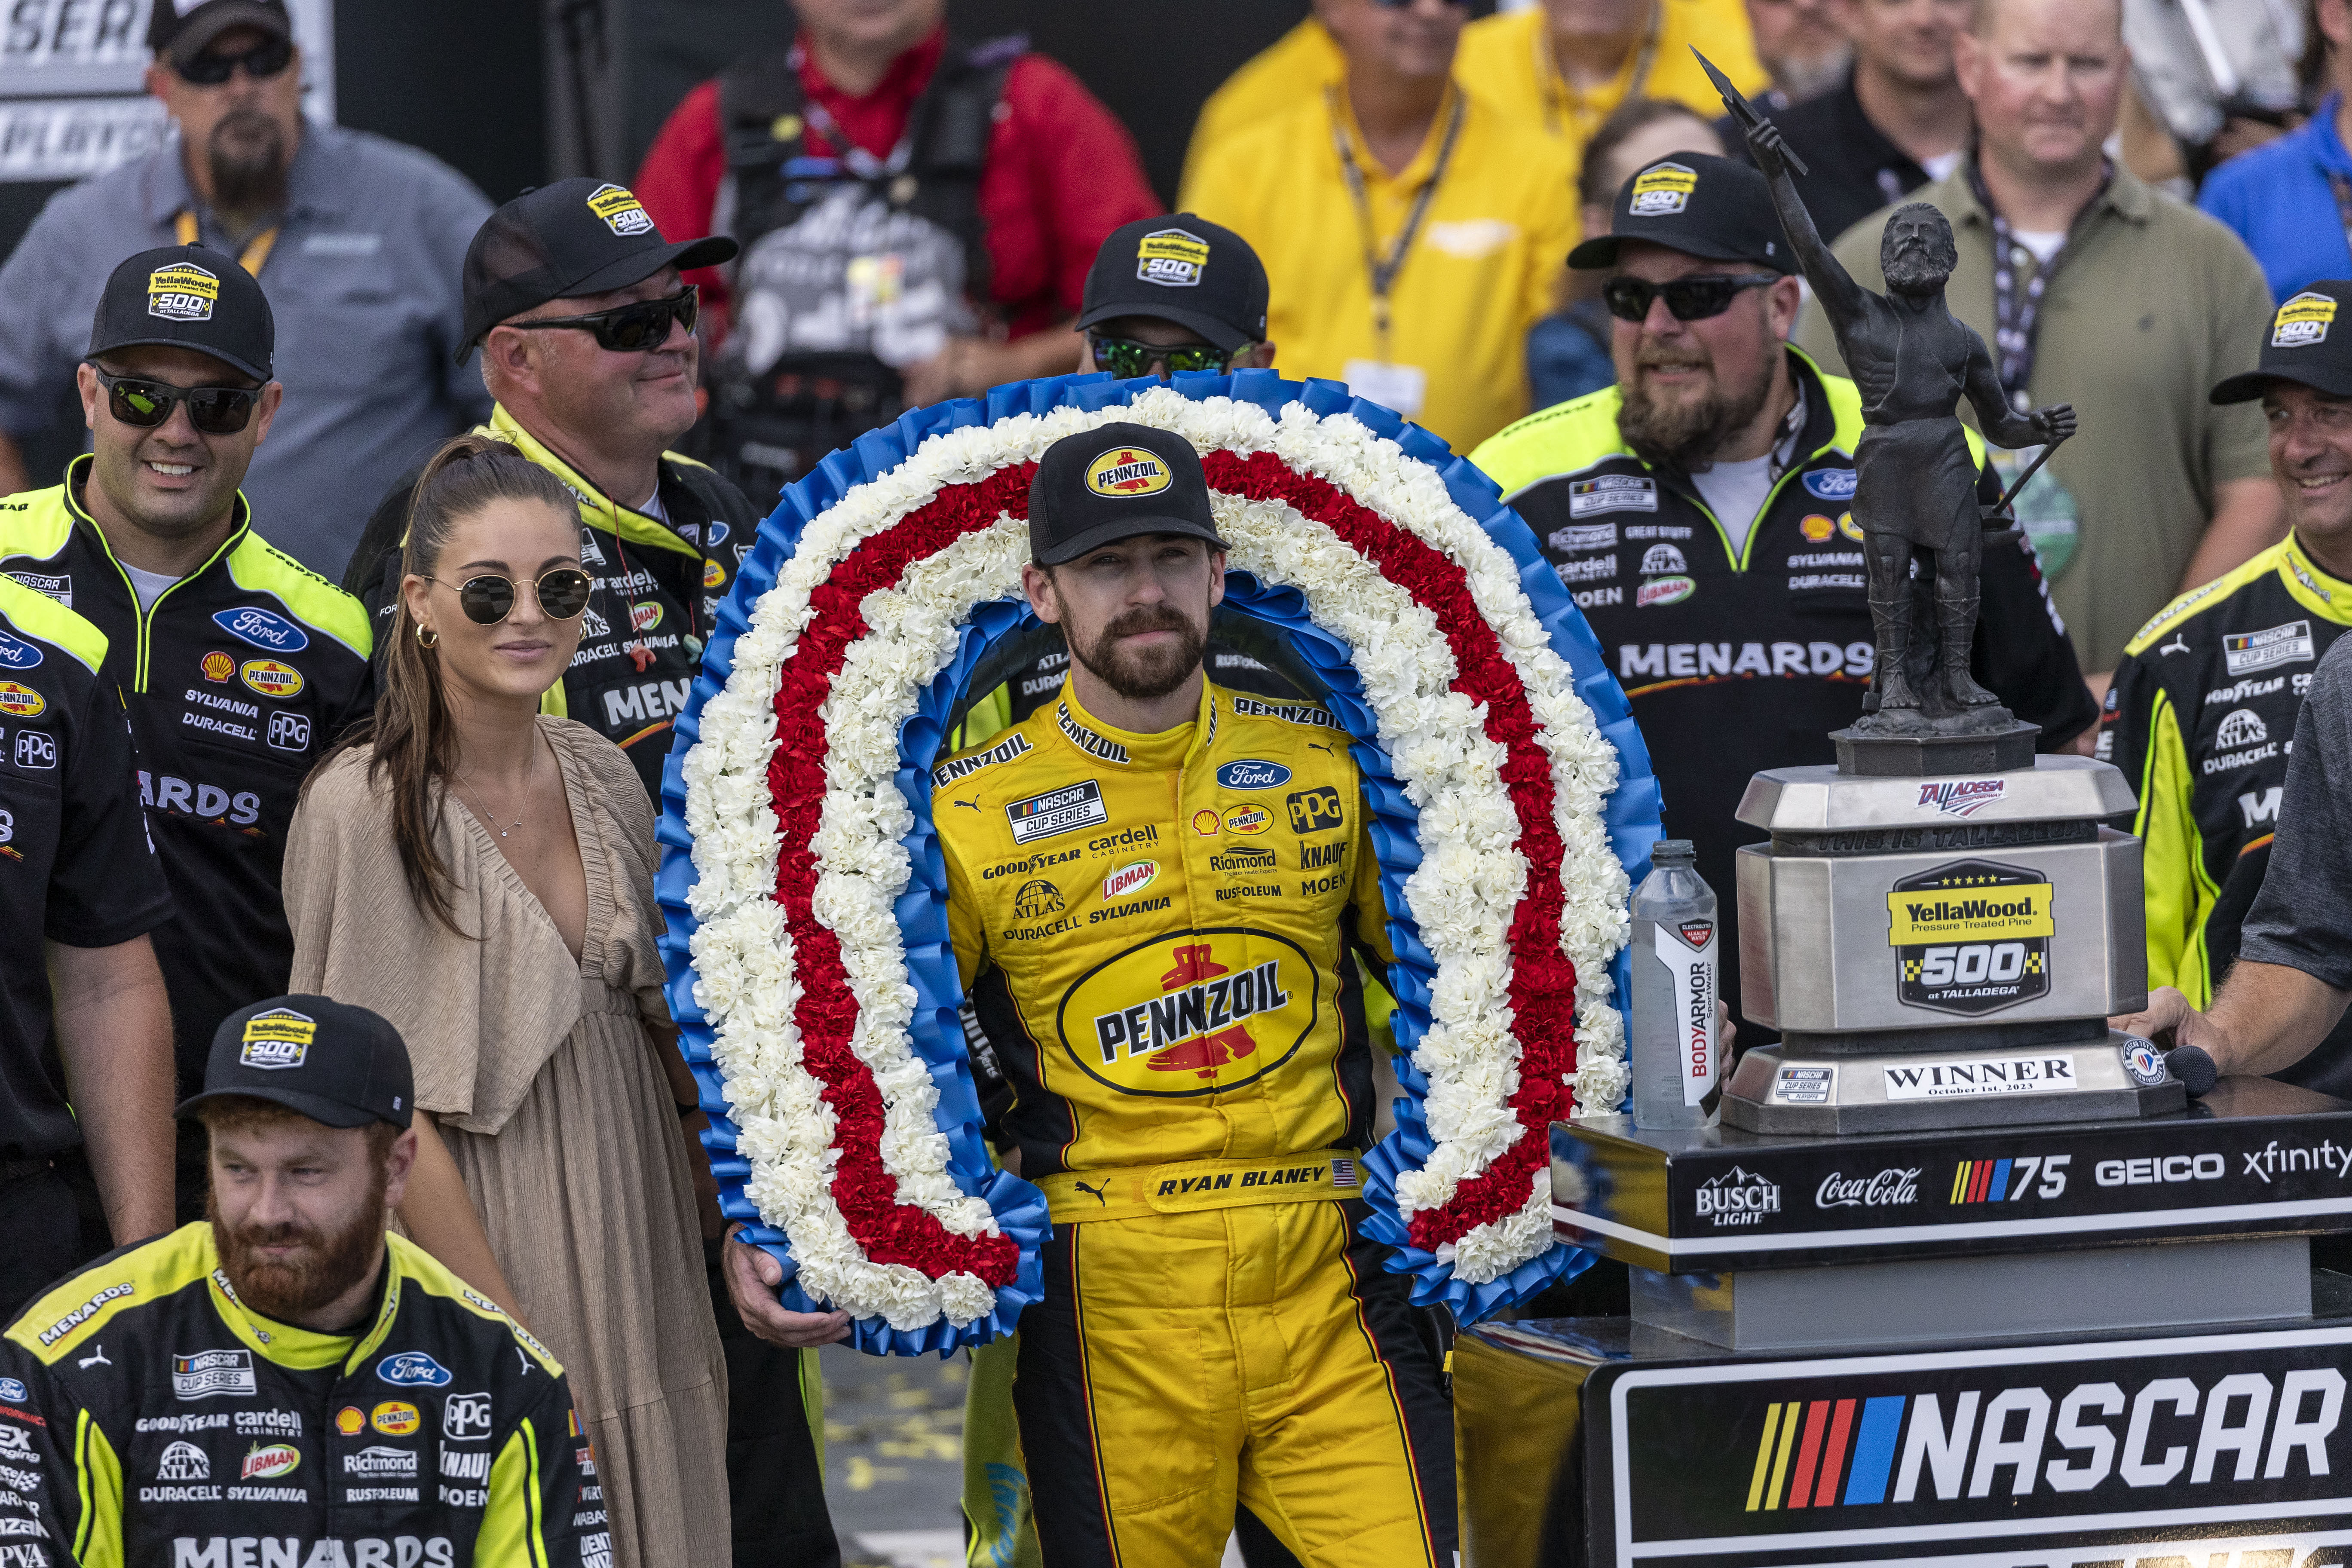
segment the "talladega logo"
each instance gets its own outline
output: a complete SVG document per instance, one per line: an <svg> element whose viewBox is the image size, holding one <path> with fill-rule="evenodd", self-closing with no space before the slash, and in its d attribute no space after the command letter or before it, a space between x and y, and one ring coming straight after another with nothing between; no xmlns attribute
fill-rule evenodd
<svg viewBox="0 0 2352 1568"><path fill-rule="evenodd" d="M1981 780L1950 781L1920 784L1916 805L1923 808L1932 806L1945 815L1969 816L1982 807L2001 798L2005 793L2005 779L1985 779Z"/></svg>

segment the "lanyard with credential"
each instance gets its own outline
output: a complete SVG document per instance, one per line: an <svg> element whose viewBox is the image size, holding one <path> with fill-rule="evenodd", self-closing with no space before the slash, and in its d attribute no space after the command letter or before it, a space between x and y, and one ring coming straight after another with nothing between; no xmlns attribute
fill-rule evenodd
<svg viewBox="0 0 2352 1568"><path fill-rule="evenodd" d="M1968 165L1971 192L1990 217L1992 234L1995 316L1994 353L2000 380L2012 408L2021 413L2030 408L2029 386L2035 363L2039 310L2048 282L2064 252L2064 246L2037 265L2032 277L2021 287L2017 279L2022 258L2031 254L2015 239L2015 231L1996 207L1971 153ZM2092 203L2105 194L2113 174L2109 167Z"/></svg>
<svg viewBox="0 0 2352 1568"><path fill-rule="evenodd" d="M1548 27L1538 27L1536 38L1538 77L1543 87L1548 131L1559 129L1557 122L1564 118L1580 146L1588 141L1606 114L1592 112L1587 106L1587 91L1568 84L1565 73L1559 67ZM1635 58L1624 90L1617 101L1621 104L1643 97L1658 50L1663 23L1663 4L1652 4L1647 30Z"/></svg>
<svg viewBox="0 0 2352 1568"><path fill-rule="evenodd" d="M1465 112L1465 101L1458 90L1454 93L1451 111L1432 174L1418 195L1402 229L1384 259L1377 255L1374 222L1365 179L1350 144L1336 88L1325 89L1336 148L1357 214L1364 258L1370 279L1379 359L1389 362L1391 317L1390 300L1391 289L1449 165Z"/></svg>
<svg viewBox="0 0 2352 1568"><path fill-rule="evenodd" d="M267 260L278 236L279 229L274 226L256 235L239 256L239 264L248 274L257 278ZM200 226L194 212L184 209L175 216L175 231L178 243L184 246L200 243Z"/></svg>

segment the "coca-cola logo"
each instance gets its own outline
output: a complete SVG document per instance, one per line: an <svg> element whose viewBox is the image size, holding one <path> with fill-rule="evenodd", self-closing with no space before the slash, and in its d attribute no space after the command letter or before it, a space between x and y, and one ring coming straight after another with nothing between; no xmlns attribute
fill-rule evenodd
<svg viewBox="0 0 2352 1568"><path fill-rule="evenodd" d="M1849 1177L1835 1171L1822 1180L1814 1197L1818 1209L1843 1206L1882 1206L1906 1205L1916 1202L1921 1168L1881 1170L1875 1175Z"/></svg>

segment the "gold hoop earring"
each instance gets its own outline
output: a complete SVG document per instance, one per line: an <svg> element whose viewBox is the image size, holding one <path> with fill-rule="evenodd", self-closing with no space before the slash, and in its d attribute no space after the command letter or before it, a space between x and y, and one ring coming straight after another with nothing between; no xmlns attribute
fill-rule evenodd
<svg viewBox="0 0 2352 1568"><path fill-rule="evenodd" d="M419 622L415 627L415 636L420 647L428 649L436 647L440 639L437 632Z"/></svg>

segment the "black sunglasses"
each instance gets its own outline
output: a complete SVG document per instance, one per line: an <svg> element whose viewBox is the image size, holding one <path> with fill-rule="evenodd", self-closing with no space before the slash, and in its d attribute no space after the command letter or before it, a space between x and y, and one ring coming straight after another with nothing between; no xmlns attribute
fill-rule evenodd
<svg viewBox="0 0 2352 1568"><path fill-rule="evenodd" d="M141 428L159 427L170 419L174 405L185 402L193 426L200 432L215 435L236 434L246 428L263 389L218 386L183 388L152 380L115 375L92 362L88 362L108 393L110 413L120 423Z"/></svg>
<svg viewBox="0 0 2352 1568"><path fill-rule="evenodd" d="M1696 321L1721 315L1741 290L1766 286L1780 280L1780 274L1750 273L1736 275L1697 275L1676 279L1661 284L1628 276L1611 277L1602 286L1602 298L1613 317L1635 323L1646 319L1654 300L1663 296L1672 315L1679 321Z"/></svg>
<svg viewBox="0 0 2352 1568"><path fill-rule="evenodd" d="M1097 336L1092 338L1094 363L1097 369L1107 371L1122 379L1132 379L1152 374L1152 365L1161 363L1171 373L1224 372L1230 363L1234 353L1203 344L1171 346L1156 345L1135 341Z"/></svg>
<svg viewBox="0 0 2352 1568"><path fill-rule="evenodd" d="M501 574L484 574L457 584L441 584L458 593L461 612L470 620L481 626L494 626L508 618L519 599L516 582ZM556 568L546 573L532 584L541 612L552 619L568 620L580 616L587 605L593 586L591 578L578 568Z"/></svg>
<svg viewBox="0 0 2352 1568"><path fill-rule="evenodd" d="M504 324L522 329L557 328L592 331L599 346L616 353L639 353L656 350L667 341L673 320L691 334L698 317L698 290L689 285L673 295L579 316L510 321Z"/></svg>
<svg viewBox="0 0 2352 1568"><path fill-rule="evenodd" d="M289 66L295 48L289 38L272 37L239 54L226 55L205 50L175 67L178 75L193 85L212 86L227 83L240 65L250 78L260 80L277 76Z"/></svg>

